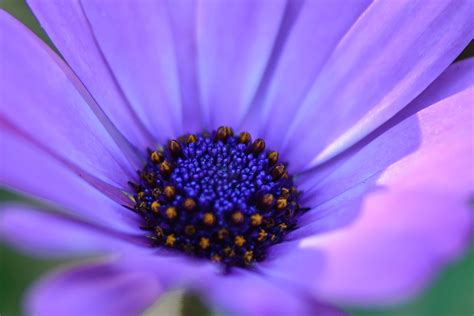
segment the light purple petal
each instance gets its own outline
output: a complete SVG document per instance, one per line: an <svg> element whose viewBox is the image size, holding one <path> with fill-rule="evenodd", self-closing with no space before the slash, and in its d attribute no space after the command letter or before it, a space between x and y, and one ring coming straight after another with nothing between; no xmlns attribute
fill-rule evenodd
<svg viewBox="0 0 474 316"><path fill-rule="evenodd" d="M16 135L50 155L63 164L67 166L96 186L110 187L110 191L118 192L118 188L125 188L128 180L134 177L138 161L130 156L125 144L121 142L104 126L106 118L102 116L98 107L82 88L81 84L65 64L43 43L26 28L3 11L0 11L0 37L10 43L0 50L0 56L3 61L0 76L0 92L2 99L0 106L0 123L2 127L2 133Z"/></svg>
<svg viewBox="0 0 474 316"><path fill-rule="evenodd" d="M263 136L271 148L277 148L288 129L289 124L296 113L300 105L315 79L341 39L362 13L370 4L371 0L363 0L351 1L349 5L345 0L335 1L304 1L297 15L296 20L291 28L285 43L279 48L281 56L272 70L272 74L267 83L267 93L262 95L250 110L243 128Z"/></svg>
<svg viewBox="0 0 474 316"><path fill-rule="evenodd" d="M185 288L193 290L199 290L203 280L211 281L222 274L222 268L207 260L200 260L189 256L183 253L170 251L159 248L152 248L140 251L136 251L133 255L126 255L120 258L120 264L128 269L141 271L140 270L152 272L155 277L159 279L164 288L168 289Z"/></svg>
<svg viewBox="0 0 474 316"><path fill-rule="evenodd" d="M27 0L28 4L38 20L61 54L80 79L95 100L129 141L135 145L144 148L152 143L152 137L134 113L133 109L124 95L110 70L109 66L98 46L80 4L78 0L53 0L49 1L37 0Z"/></svg>
<svg viewBox="0 0 474 316"><path fill-rule="evenodd" d="M436 156L445 155L443 159L458 161L456 154L448 150L450 146L463 141L469 154L469 146L473 146L468 139L457 138L460 132L468 133L473 124L462 115L469 116L472 111L472 92L474 84L474 59L469 59L452 65L427 89L401 112L362 141L339 157L305 174L299 180L299 187L306 192L304 199L307 205L313 207L331 199L352 187L376 175L392 164L405 157L411 155L416 158L418 152L422 153L428 150L434 153L439 150ZM414 116L417 112L431 105L435 105L441 109L427 109ZM450 122L460 122L456 127ZM441 134L439 136L433 135L433 131ZM438 116L428 113L440 113ZM425 143L429 140L436 143ZM435 173L439 178L441 174Z"/></svg>
<svg viewBox="0 0 474 316"><path fill-rule="evenodd" d="M47 154L18 138L11 135L2 134L1 141L0 185L4 186L48 203L63 211L87 221L121 231L135 233L139 231L139 217L135 214L90 185L71 170L56 161Z"/></svg>
<svg viewBox="0 0 474 316"><path fill-rule="evenodd" d="M287 129L286 137L283 141L283 149L287 151L288 159L295 169L310 167L322 162L352 145L386 121L411 101L429 85L455 58L473 37L474 30L472 26L473 6L471 1L460 1L455 0L422 2L406 1L383 1L373 3L355 23L337 46L314 82L311 90L301 105L295 118L288 116L287 124L271 127L275 129Z"/></svg>
<svg viewBox="0 0 474 316"><path fill-rule="evenodd" d="M122 251L135 245L140 246L140 238L118 233L108 229L101 228L79 221L56 214L39 211L27 206L21 205L10 204L0 206L0 239L21 250L33 255L49 257L57 257L80 256L98 254L106 252L111 252Z"/></svg>
<svg viewBox="0 0 474 316"><path fill-rule="evenodd" d="M286 5L285 1L269 1L234 0L230 1L203 1L198 8L197 35L199 62L199 68L202 103L208 113L211 127L226 125L237 127L240 121L250 104L259 86L273 50L274 46L283 18Z"/></svg>
<svg viewBox="0 0 474 316"><path fill-rule="evenodd" d="M83 7L99 46L112 71L121 87L140 119L153 134L155 141L164 141L170 137L182 135L181 121L180 92L176 54L165 2L151 1L142 1L138 3L134 1L82 1Z"/></svg>
<svg viewBox="0 0 474 316"><path fill-rule="evenodd" d="M202 130L205 126L205 120L202 109L202 105L200 97L197 51L197 35L196 33L197 15L199 3L195 0L165 0L174 42L181 90L183 129L187 132L194 132Z"/></svg>
<svg viewBox="0 0 474 316"><path fill-rule="evenodd" d="M8 243L29 254L48 257L63 257L108 254L116 255L117 263L125 269L132 271L147 271L167 289L180 287L197 288L203 277L208 278L215 278L221 271L218 266L206 260L197 260L180 253L173 252L160 248L151 247L149 242L142 234L138 236L118 232L107 228L94 225L56 213L41 211L27 206L14 204L0 206L0 240Z"/></svg>
<svg viewBox="0 0 474 316"><path fill-rule="evenodd" d="M359 214L346 227L324 233L325 226L333 224L326 222L320 225L321 233L276 247L271 251L282 252L273 262L269 261L263 270L271 276L283 278L304 287L315 296L334 302L358 305L394 303L413 296L427 284L443 264L460 254L467 245L472 227L472 219L466 200L461 201L448 195L443 196L439 193L387 190L366 194L362 202L356 197L348 197L337 205L337 211L341 213L353 211L354 205L359 204ZM336 212L333 216L341 216Z"/></svg>
<svg viewBox="0 0 474 316"><path fill-rule="evenodd" d="M262 268L265 272L306 286L314 295L328 300L356 304L380 304L392 302L408 297L419 291L441 266L461 253L469 242L473 226L472 208L469 203L474 191L474 142L472 138L473 123L472 119L474 87L472 83L473 64L471 60L454 66L417 100L400 114L407 115L412 111L423 109L387 130L353 155L318 184L318 189L311 192L309 201L318 202L318 195L324 197L322 203L301 217L301 228L289 234L290 242L273 247L270 259ZM454 78L453 71L470 84L446 81ZM428 107L424 100L436 103Z"/></svg>
<svg viewBox="0 0 474 316"><path fill-rule="evenodd" d="M109 315L118 316L134 316L140 314L157 300L162 293L162 288L158 280L144 271L134 271L126 270L117 265L105 263L90 263L86 265L72 267L55 272L37 283L30 292L27 300L25 309L26 315L42 315L97 316Z"/></svg>
<svg viewBox="0 0 474 316"><path fill-rule="evenodd" d="M399 113L405 117L422 109L469 88L474 85L474 58L472 57L455 63L451 65L425 90L403 110Z"/></svg>
<svg viewBox="0 0 474 316"><path fill-rule="evenodd" d="M217 311L229 313L233 315L259 315L277 312L286 315L313 315L315 310L320 315L341 315L340 312L305 295L300 295L296 288L280 284L276 280L268 279L258 274L240 269L234 269L229 273L223 273L222 268L206 260L199 260L185 256L179 255L158 256L152 252L133 256L127 256L120 259L120 264L133 271L142 270L153 272L166 289L184 288L203 297L208 305Z"/></svg>
<svg viewBox="0 0 474 316"><path fill-rule="evenodd" d="M280 284L276 280L268 279L258 274L240 269L233 269L230 274L224 273L221 267L206 260L200 260L177 254L159 255L149 252L120 258L120 265L134 271L148 271L154 274L166 290L171 289L182 288L202 296L212 309L232 315L259 315L278 312L287 315L313 315L315 310L318 315L342 315L339 311L320 302L299 293L296 288Z"/></svg>
<svg viewBox="0 0 474 316"><path fill-rule="evenodd" d="M318 315L324 316L335 315L342 315L342 313L330 307L321 304L305 295L294 288L280 284L275 280L267 279L255 273L239 269L235 269L231 274L217 277L199 285L205 300L220 314L224 313L232 315L250 315L256 316L263 315L299 315L303 316Z"/></svg>

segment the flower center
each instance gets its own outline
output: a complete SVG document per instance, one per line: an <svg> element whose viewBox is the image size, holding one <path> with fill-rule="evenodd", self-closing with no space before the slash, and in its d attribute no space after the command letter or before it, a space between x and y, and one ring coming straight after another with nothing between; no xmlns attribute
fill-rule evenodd
<svg viewBox="0 0 474 316"><path fill-rule="evenodd" d="M154 151L150 151L148 160L140 174L140 184L131 184L135 191L135 209L142 217L145 223L144 228L151 232L150 237L155 245L176 249L198 257L207 258L228 266L250 266L253 262L264 260L268 246L279 242L287 232L295 227L297 215L302 211L298 203L298 194L292 179L285 170L285 164L278 162L278 152L265 150L265 142L261 139L251 140L250 133L244 132L235 137L231 128L221 127L211 133L190 134L168 142L167 146Z"/></svg>

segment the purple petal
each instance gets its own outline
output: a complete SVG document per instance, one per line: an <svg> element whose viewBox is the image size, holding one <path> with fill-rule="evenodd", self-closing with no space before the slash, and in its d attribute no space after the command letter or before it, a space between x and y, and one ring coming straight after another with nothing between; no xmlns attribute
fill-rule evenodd
<svg viewBox="0 0 474 316"><path fill-rule="evenodd" d="M154 274L155 277L159 279L164 288L168 289L185 288L193 290L199 290L203 280L214 280L218 275L222 274L220 267L207 260L200 260L182 253L172 252L165 249L155 248L143 251L137 251L132 255L126 255L120 258L120 264L134 271L148 271Z"/></svg>
<svg viewBox="0 0 474 316"><path fill-rule="evenodd" d="M134 178L138 160L131 161L119 145L118 140L112 137L102 123L100 110L91 98L82 90L81 84L65 64L43 43L21 24L2 11L0 15L0 37L10 43L0 51L0 56L3 61L0 76L1 95L0 122L4 133L16 135L47 153L97 186L103 185L116 193L119 188L125 188L128 179Z"/></svg>
<svg viewBox="0 0 474 316"><path fill-rule="evenodd" d="M440 151L435 156L445 155L442 159L449 161L456 155L448 150L451 145L456 149L456 143L463 142L468 154L469 146L473 146L469 136L465 139L457 138L460 132L468 133L473 124L462 115L469 116L472 111L471 105L472 91L474 84L474 58L450 66L436 81L400 113L378 129L361 142L336 159L303 175L299 180L299 185L305 192L305 203L313 207L331 199L358 184L366 181L370 178L375 176L389 166L405 157L412 159L417 159L419 153ZM450 123L459 121L459 126L454 126ZM435 108L422 110L433 104ZM437 131L440 135L433 135L431 130ZM469 162L456 159L459 164ZM452 112L453 108L460 108L457 112ZM451 163L447 167L442 169L449 170ZM442 174L435 173L439 178ZM446 120L448 115L451 121ZM432 166L432 162L426 166Z"/></svg>
<svg viewBox="0 0 474 316"><path fill-rule="evenodd" d="M121 265L133 271L148 271L154 274L165 289L183 288L201 295L210 306L218 311L230 312L231 315L261 315L276 312L286 315L313 315L315 310L320 315L342 315L338 311L306 296L296 296L299 292L283 284L278 284L277 280L267 279L253 272L235 269L229 274L224 274L220 267L206 260L200 260L180 255L158 256L152 253L124 257L119 260Z"/></svg>
<svg viewBox="0 0 474 316"><path fill-rule="evenodd" d="M472 229L472 218L469 213L468 202L436 193L424 193L409 191L381 191L376 193L366 194L356 217L347 227L286 243L286 251L280 250L281 246L271 250L281 252L280 256L274 256L275 260L266 264L264 271L269 274L280 277L304 287L315 296L334 302L360 305L393 303L412 296L422 289L441 267L454 257L459 255L468 243L469 233ZM361 200L356 197L346 197L346 201L338 203L337 210L342 213L352 212L355 207L360 207ZM331 223L329 218L319 226L323 228Z"/></svg>
<svg viewBox="0 0 474 316"><path fill-rule="evenodd" d="M35 255L49 257L57 257L80 256L98 254L106 252L122 250L132 247L132 237L114 232L110 230L101 229L92 225L56 214L43 212L35 210L27 206L10 204L0 206L0 239L25 252Z"/></svg>
<svg viewBox="0 0 474 316"><path fill-rule="evenodd" d="M200 78L202 102L209 114L210 126L215 127L221 125L237 126L252 100L262 79L263 73L272 53L273 46L276 39L285 9L285 1L270 1L234 0L225 2L213 1L204 2L199 7L197 30Z"/></svg>
<svg viewBox="0 0 474 316"><path fill-rule="evenodd" d="M473 12L473 7L470 1L454 1L433 1L426 3L407 1L389 1L375 2L370 6L345 35L325 64L294 118L288 115L286 123L280 126L272 126L273 129L287 129L286 137L283 141L283 147L295 169L310 167L328 159L358 141L390 118L422 92L456 57L473 37L474 33L471 20Z"/></svg>
<svg viewBox="0 0 474 316"><path fill-rule="evenodd" d="M135 256L127 256L121 259L120 264L134 271L151 271L166 289L184 288L201 295L210 306L218 311L225 311L231 314L246 315L278 314L291 315L313 315L315 310L319 315L342 315L338 311L306 296L298 296L299 292L295 288L289 287L284 284L279 284L277 280L267 279L253 272L235 269L229 274L223 274L222 268L206 260L198 260L184 256L158 256L152 253Z"/></svg>
<svg viewBox="0 0 474 316"><path fill-rule="evenodd" d="M26 304L26 315L61 315L80 316L87 315L91 316L116 315L129 316L138 315L156 301L162 293L162 288L157 279L143 271L134 271L126 270L117 265L102 263L90 263L83 266L77 266L57 271L39 282L30 292Z"/></svg>
<svg viewBox="0 0 474 316"><path fill-rule="evenodd" d="M151 144L153 140L150 134L136 116L129 102L125 97L109 68L108 64L99 48L78 0L54 0L50 1L34 0L28 0L28 4L37 18L64 58L96 101L119 129L134 145L145 148Z"/></svg>
<svg viewBox="0 0 474 316"><path fill-rule="evenodd" d="M315 295L329 300L355 304L379 304L392 302L408 297L421 289L440 267L460 254L469 241L473 226L473 219L469 204L474 189L472 123L473 110L472 105L474 64L472 59L455 65L400 114L404 118L414 111L416 115L410 116L360 148L316 183L317 188L310 192L310 201L322 203L301 217L301 228L289 234L291 242L274 247L270 255L273 259L263 265L264 271L307 287ZM427 108L428 102L437 102Z"/></svg>
<svg viewBox="0 0 474 316"><path fill-rule="evenodd" d="M469 88L474 85L474 58L473 57L457 62L451 65L420 95L408 106L400 113L404 117L412 114L422 109Z"/></svg>
<svg viewBox="0 0 474 316"><path fill-rule="evenodd" d="M296 289L280 284L276 280L266 279L255 273L239 269L234 271L229 275L221 276L200 285L203 297L220 315L223 312L233 315L318 315L326 316L333 315L342 315L342 313L330 307L321 304L308 298Z"/></svg>
<svg viewBox="0 0 474 316"><path fill-rule="evenodd" d="M140 119L152 133L156 140L164 141L172 136L176 137L182 135L180 101L180 91L174 45L165 3L152 1L143 1L138 4L132 1L83 1L82 4L98 44L118 82Z"/></svg>
<svg viewBox="0 0 474 316"><path fill-rule="evenodd" d="M260 134L273 147L277 148L287 131L288 125L291 121L312 84L340 40L370 3L370 0L363 0L351 1L349 6L345 0L335 1L306 1L301 8L294 24L291 29L286 42L279 48L281 56L273 71L268 83L268 92L250 109L245 126L254 133Z"/></svg>
<svg viewBox="0 0 474 316"><path fill-rule="evenodd" d="M202 130L205 126L205 119L203 115L202 106L200 98L197 52L197 41L196 28L198 7L199 3L195 0L165 0L169 20L172 32L177 62L178 74L180 80L182 111L183 128L187 132L194 132Z"/></svg>
<svg viewBox="0 0 474 316"><path fill-rule="evenodd" d="M19 192L44 201L70 214L96 224L121 231L135 233L139 230L138 216L111 199L90 185L71 170L65 167L49 156L31 145L11 135L4 134L1 141L2 147L1 151L2 159L0 165L0 185L13 189Z"/></svg>

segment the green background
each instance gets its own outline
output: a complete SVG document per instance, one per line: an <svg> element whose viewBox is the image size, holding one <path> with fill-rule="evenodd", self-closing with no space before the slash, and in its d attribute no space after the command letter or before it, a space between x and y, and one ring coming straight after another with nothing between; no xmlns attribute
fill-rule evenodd
<svg viewBox="0 0 474 316"><path fill-rule="evenodd" d="M398 306L380 309L362 309L347 307L344 309L353 315L364 316L374 315L390 316L403 315L412 316L470 316L474 315L474 247L465 254L465 256L445 269L426 291L411 301ZM23 255L8 247L0 244L0 316L12 316L21 315L21 301L22 295L29 285L42 274L62 263L57 261L41 260ZM147 312L147 316L156 315L203 315L208 313L198 298L185 295L176 291L167 295L161 299ZM40 27L24 2L20 0L0 0L0 8L5 9L24 23L50 45L51 43ZM5 191L0 191L0 202L19 198ZM6 46L9 43L1 43Z"/></svg>

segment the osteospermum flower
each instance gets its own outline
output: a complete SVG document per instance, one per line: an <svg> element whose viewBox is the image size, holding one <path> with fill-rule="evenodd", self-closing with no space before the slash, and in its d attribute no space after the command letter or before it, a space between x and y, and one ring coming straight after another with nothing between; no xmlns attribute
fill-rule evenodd
<svg viewBox="0 0 474 316"><path fill-rule="evenodd" d="M473 176L472 110L474 61L470 59L449 66L473 36L472 1L163 1L29 1L29 5L63 57L59 56L5 12L0 13L1 63L1 184L43 202L42 206L11 204L2 206L1 231L3 240L33 254L56 257L102 255L97 259L59 270L35 284L25 301L27 315L133 315L145 310L167 290L181 287L199 293L214 310L236 314L271 315L317 315L335 312L329 304L384 304L407 298L421 288L442 265L460 253L468 241L472 222L469 207Z"/></svg>

